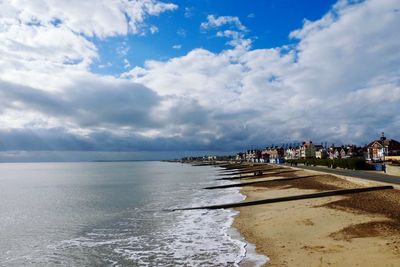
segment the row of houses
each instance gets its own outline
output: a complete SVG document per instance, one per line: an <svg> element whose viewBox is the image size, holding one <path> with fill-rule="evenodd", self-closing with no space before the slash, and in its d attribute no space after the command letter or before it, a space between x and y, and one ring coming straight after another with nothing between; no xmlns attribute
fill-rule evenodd
<svg viewBox="0 0 400 267"><path fill-rule="evenodd" d="M183 157L179 160L187 162L186 161L190 162L195 161L227 161L236 159L231 155L225 156L209 155L205 155L203 156L193 156Z"/></svg>
<svg viewBox="0 0 400 267"><path fill-rule="evenodd" d="M378 139L371 142L367 145L363 147L358 146L353 144L337 146L333 144L329 146L321 144L315 144L311 141L295 146L281 147L283 146L272 146L261 149L251 149L236 155L236 160L254 162L282 163L287 160L296 159L326 158L333 159L339 159L359 157L363 157L368 161L373 162L396 161L400 161L400 142L393 139L387 139L382 132L382 136Z"/></svg>

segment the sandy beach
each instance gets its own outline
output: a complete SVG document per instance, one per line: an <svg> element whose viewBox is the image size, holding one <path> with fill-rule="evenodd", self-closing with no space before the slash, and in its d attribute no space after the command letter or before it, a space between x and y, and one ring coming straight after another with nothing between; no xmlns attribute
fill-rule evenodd
<svg viewBox="0 0 400 267"><path fill-rule="evenodd" d="M234 225L246 239L255 245L258 252L268 256L271 260L264 266L400 266L400 191L396 189L354 194L343 196L335 196L237 208L240 213L235 220ZM249 201L260 199L293 195L330 190L382 185L381 183L362 180L355 178L347 178L319 172L299 170L299 171L280 175L272 178L317 175L313 177L283 182L263 183L251 186L242 187L241 191Z"/></svg>

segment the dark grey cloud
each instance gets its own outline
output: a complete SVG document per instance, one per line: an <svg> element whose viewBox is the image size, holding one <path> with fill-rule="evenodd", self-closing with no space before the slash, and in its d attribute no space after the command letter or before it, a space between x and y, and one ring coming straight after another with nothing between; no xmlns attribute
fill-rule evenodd
<svg viewBox="0 0 400 267"><path fill-rule="evenodd" d="M57 92L53 93L33 88L0 81L0 95L2 100L5 104L5 108L18 110L22 109L40 112L50 117L64 118L76 123L82 127L88 127L114 125L123 125L141 128L151 126L153 122L149 114L154 107L158 105L161 99L157 94L144 86L123 81L116 83L105 83L100 80L95 82L82 82L71 88L67 88L62 92Z"/></svg>
<svg viewBox="0 0 400 267"><path fill-rule="evenodd" d="M66 104L69 104L65 102L58 95L49 93L44 91L21 85L0 80L0 93L1 101L5 104L3 108L15 109L18 110L23 108L27 108L32 110L36 110L40 111L44 113L50 113L56 115L66 115L71 113L74 109Z"/></svg>
<svg viewBox="0 0 400 267"><path fill-rule="evenodd" d="M197 101L171 97L161 97L151 90L143 86L129 82L109 83L79 81L78 86L54 93L6 82L0 82L0 95L3 102L8 103L5 107L6 109L38 112L46 117L62 121L69 125L74 123L79 128L90 130L88 134L83 135L75 133L67 126L63 126L48 128L27 125L23 128L0 129L0 150L21 150L38 151L42 150L91 151L99 150L104 151L135 151L202 150L221 148L217 145L217 138L211 133L203 133L212 125L210 117L211 111L201 106ZM146 137L138 133L138 130L154 129L172 132L171 136ZM159 113L155 112L154 108L158 108L163 100L169 102L169 108ZM124 127L130 129L122 134L117 134L113 131ZM180 133L178 137L175 133Z"/></svg>
<svg viewBox="0 0 400 267"><path fill-rule="evenodd" d="M26 128L22 129L0 130L0 150L5 151L13 150L36 151L49 150L47 151L56 150L91 150L95 149L94 143L89 140L67 132L66 129L61 128L39 129L29 129Z"/></svg>
<svg viewBox="0 0 400 267"><path fill-rule="evenodd" d="M157 152L162 151L207 151L225 150L232 146L228 144L230 140L218 140L213 134L200 134L192 136L178 137L162 137L152 138L146 137L133 133L123 136L116 135L108 131L98 131L83 137L77 134L73 134L62 128L52 128L50 129L22 129L0 130L0 151L16 151L20 150L27 151L111 151L121 152L138 151L144 152L149 151ZM206 143L201 140L207 139Z"/></svg>
<svg viewBox="0 0 400 267"><path fill-rule="evenodd" d="M147 127L152 126L152 120L149 114L153 108L158 105L161 99L156 93L141 85L124 82L121 84L103 84L81 83L79 87L66 90L68 94L66 98L67 103L74 109L73 117L81 126L114 125L122 125L142 127Z"/></svg>

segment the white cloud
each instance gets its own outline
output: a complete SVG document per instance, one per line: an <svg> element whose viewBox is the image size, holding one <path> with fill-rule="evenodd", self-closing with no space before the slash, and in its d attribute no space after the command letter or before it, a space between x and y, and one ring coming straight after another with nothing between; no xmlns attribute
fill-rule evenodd
<svg viewBox="0 0 400 267"><path fill-rule="evenodd" d="M218 31L216 35L218 37L225 37L231 40L226 43L236 48L240 47L241 48L246 50L250 49L252 42L250 39L246 39L244 34L240 32L236 31L228 30L224 30L226 31Z"/></svg>
<svg viewBox="0 0 400 267"><path fill-rule="evenodd" d="M208 15L207 18L207 22L205 22L201 23L201 28L207 30L213 28L218 28L226 25L231 26L238 30L242 31L246 31L248 29L241 23L239 18L234 16L221 16L217 17L214 15Z"/></svg>
<svg viewBox="0 0 400 267"><path fill-rule="evenodd" d="M192 7L185 7L184 12L184 16L187 18L189 18L193 16L193 14L194 8Z"/></svg>
<svg viewBox="0 0 400 267"><path fill-rule="evenodd" d="M105 64L101 64L97 66L101 69L107 68L112 66L112 63L108 62Z"/></svg>
<svg viewBox="0 0 400 267"><path fill-rule="evenodd" d="M154 25L153 24L150 28L151 35L152 34L154 34L158 32L159 31L158 27L157 27Z"/></svg>
<svg viewBox="0 0 400 267"><path fill-rule="evenodd" d="M228 29L222 31L218 30L216 34L217 37L224 37L230 39L226 44L232 46L236 49L238 48L247 50L250 49L252 42L251 40L245 37L245 32L247 32L247 28L241 23L238 17L228 16L224 16L216 17L213 15L209 15L207 18L207 22L203 22L200 27L205 30L218 29L225 26L229 26Z"/></svg>
<svg viewBox="0 0 400 267"><path fill-rule="evenodd" d="M108 1L104 0L70 1L44 0L33 1L25 0L6 0L0 2L0 52L2 56L0 60L0 68L4 71L0 72L0 79L13 82L17 81L30 86L41 88L46 84L46 90L54 90L61 87L62 83L70 84L70 74L77 75L83 75L98 56L97 48L90 37L96 37L102 39L118 35L141 34L147 26L144 20L150 16L157 16L163 12L176 9L177 5L164 3L154 0L129 1L125 0Z"/></svg>
<svg viewBox="0 0 400 267"><path fill-rule="evenodd" d="M124 68L127 69L131 68L131 65L129 61L125 58L124 60L123 58Z"/></svg>
<svg viewBox="0 0 400 267"><path fill-rule="evenodd" d="M156 16L163 12L176 9L177 5L164 3L154 0L148 0L134 1L120 0L111 2L104 0L92 0L80 1L76 0L68 1L46 0L28 1L30 0L19 0L13 1L5 0L1 4L3 10L1 17L15 24L19 21L22 24L34 22L44 26L51 24L56 18L63 25L70 29L74 32L81 33L87 36L96 36L102 38L118 35L125 35L129 32L136 34L139 33L147 16ZM129 17L129 21L125 20Z"/></svg>
<svg viewBox="0 0 400 267"><path fill-rule="evenodd" d="M396 52L399 45L400 35L396 25L400 20L393 10L399 5L397 1L389 0L385 1L368 1L355 5L348 4L344 1L339 2L332 11L316 22L306 22L302 29L294 32L290 35L301 39L297 48L299 61L297 71L290 77L290 82L302 91L313 90L313 94L324 95L338 95L370 86L370 82L378 77L399 77L397 65L400 60L400 54ZM319 90L312 89L310 84Z"/></svg>
<svg viewBox="0 0 400 267"><path fill-rule="evenodd" d="M182 48L182 45L180 44L176 44L171 47L174 49L178 49L178 50Z"/></svg>
<svg viewBox="0 0 400 267"><path fill-rule="evenodd" d="M181 37L186 37L187 33L186 30L185 30L181 28L177 30L177 34Z"/></svg>
<svg viewBox="0 0 400 267"><path fill-rule="evenodd" d="M127 56L130 50L130 46L126 43L128 42L121 42L119 46L116 48L116 52L119 57L123 57Z"/></svg>

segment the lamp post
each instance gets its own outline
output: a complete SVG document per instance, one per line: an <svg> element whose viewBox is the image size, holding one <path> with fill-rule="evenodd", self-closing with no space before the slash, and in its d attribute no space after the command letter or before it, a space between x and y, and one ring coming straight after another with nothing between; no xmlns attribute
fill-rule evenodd
<svg viewBox="0 0 400 267"><path fill-rule="evenodd" d="M385 158L386 152L386 148L387 147L383 146L383 155L382 153L383 158L382 156L383 160L382 169L385 174L386 172L386 167Z"/></svg>
<svg viewBox="0 0 400 267"><path fill-rule="evenodd" d="M382 132L381 140L382 148L382 170L386 173L385 159L386 149L388 147L385 147L385 143L386 137L384 136L384 132Z"/></svg>

